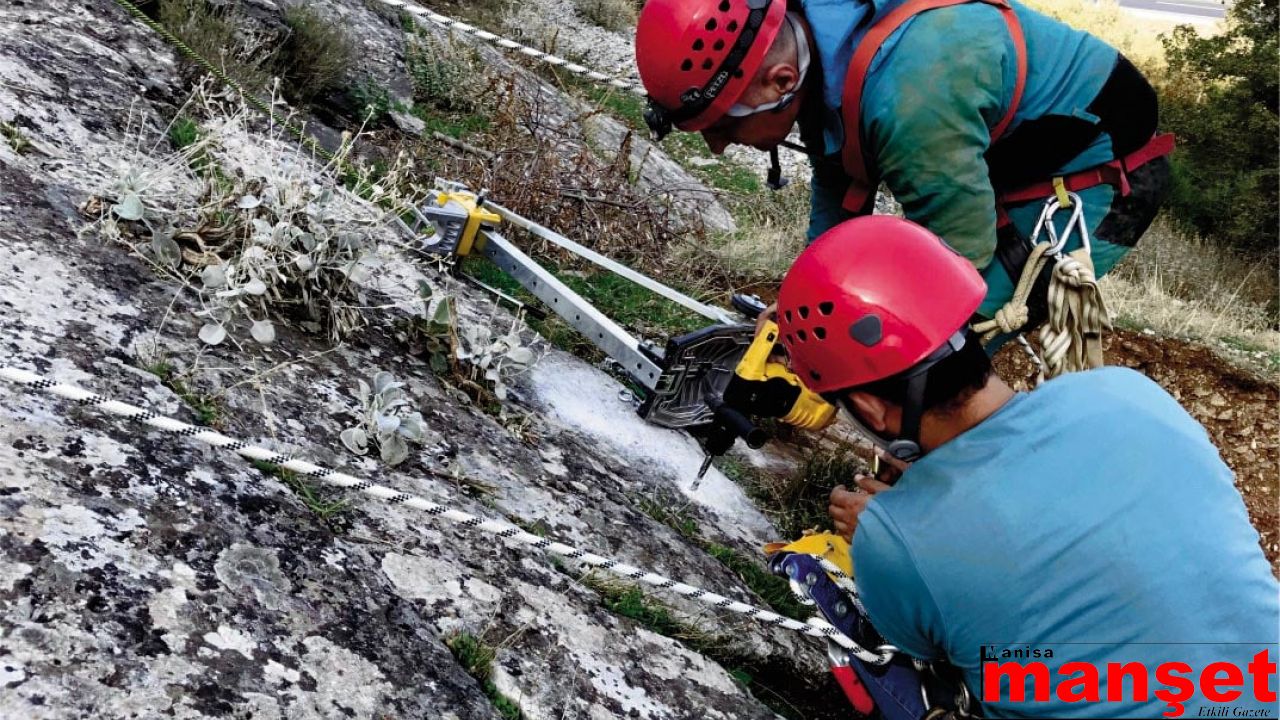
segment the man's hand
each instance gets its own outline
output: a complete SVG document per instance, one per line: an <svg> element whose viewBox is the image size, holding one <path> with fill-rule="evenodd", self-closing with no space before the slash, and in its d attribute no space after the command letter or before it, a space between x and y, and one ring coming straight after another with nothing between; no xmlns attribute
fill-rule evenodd
<svg viewBox="0 0 1280 720"><path fill-rule="evenodd" d="M757 316L755 331L757 335L762 331L764 324L775 317L777 309L777 303L775 302L769 306Z"/></svg>
<svg viewBox="0 0 1280 720"><path fill-rule="evenodd" d="M892 486L868 476L858 474L854 480L858 488L850 492L844 485L837 486L830 494L828 512L833 522L836 533L850 541L858 523L858 517L875 494L888 489Z"/></svg>

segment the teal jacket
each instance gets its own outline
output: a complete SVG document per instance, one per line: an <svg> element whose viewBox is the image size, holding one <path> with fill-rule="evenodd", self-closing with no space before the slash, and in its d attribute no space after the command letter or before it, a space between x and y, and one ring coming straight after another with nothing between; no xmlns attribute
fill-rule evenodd
<svg viewBox="0 0 1280 720"><path fill-rule="evenodd" d="M971 260L988 281L989 295L980 312L989 316L1010 296L1013 284L993 257L996 243L995 195L985 154L991 144L990 131L1005 114L1013 98L1018 54L999 10L980 1L928 11L912 18L885 42L870 67L864 89L862 117L865 152L909 218L929 228ZM838 159L846 130L840 120L845 74L855 48L871 21L901 4L904 0L800 0L813 34L821 64L822 105L820 137L813 116L802 120L808 143L819 142L824 157L815 152L809 240L850 216L840 207L849 182ZM1066 116L1097 122L1087 111L1117 63L1118 52L1098 39L1014 2L1026 38L1028 70L1024 93L1006 138L1026 122L1053 116ZM1110 138L1103 132L1081 153L1052 170L1052 174L1069 173L1113 160ZM1110 206L1114 191L1107 185L1082 192L1088 220L1095 230ZM1102 274L1121 257L1126 248L1106 245L1095 250L1095 265ZM1040 207L1010 214L1025 236L1029 233Z"/></svg>

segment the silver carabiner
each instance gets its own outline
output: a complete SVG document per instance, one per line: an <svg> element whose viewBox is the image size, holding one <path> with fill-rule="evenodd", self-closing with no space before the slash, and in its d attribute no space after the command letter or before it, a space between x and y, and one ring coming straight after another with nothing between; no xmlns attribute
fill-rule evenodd
<svg viewBox="0 0 1280 720"><path fill-rule="evenodd" d="M1051 245L1045 253L1059 258L1074 232L1078 231L1081 239L1081 246L1087 253L1091 251L1090 239L1084 216L1083 202L1076 192L1066 192L1071 204L1065 207L1061 204L1056 196L1048 198L1045 202L1029 241L1031 248L1035 247L1042 231L1048 235ZM1071 214L1064 228L1063 235L1059 237L1053 219L1059 211L1070 208Z"/></svg>

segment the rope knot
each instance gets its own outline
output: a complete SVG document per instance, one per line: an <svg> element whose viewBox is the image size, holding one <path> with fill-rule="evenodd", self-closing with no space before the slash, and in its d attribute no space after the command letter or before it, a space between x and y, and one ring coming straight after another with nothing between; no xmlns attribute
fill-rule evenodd
<svg viewBox="0 0 1280 720"><path fill-rule="evenodd" d="M997 310L993 319L1002 333L1012 333L1022 328L1029 321L1029 308L1024 302L1016 305L1009 303Z"/></svg>

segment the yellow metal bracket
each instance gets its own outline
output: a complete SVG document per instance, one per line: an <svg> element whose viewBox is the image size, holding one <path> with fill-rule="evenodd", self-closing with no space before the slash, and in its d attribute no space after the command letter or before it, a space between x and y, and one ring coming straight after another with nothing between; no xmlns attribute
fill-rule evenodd
<svg viewBox="0 0 1280 720"><path fill-rule="evenodd" d="M458 240L455 252L459 256L467 256L472 250L477 234L483 224L496 224L501 222L501 216L484 208L475 194L463 191L442 191L437 194L437 203L442 207L447 206L451 201L465 210L467 217Z"/></svg>

